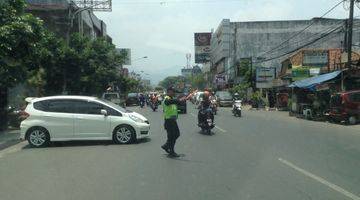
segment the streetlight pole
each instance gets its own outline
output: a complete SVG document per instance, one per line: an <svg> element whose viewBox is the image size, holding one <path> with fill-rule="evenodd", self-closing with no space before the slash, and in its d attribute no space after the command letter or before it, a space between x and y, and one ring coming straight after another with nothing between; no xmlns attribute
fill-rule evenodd
<svg viewBox="0 0 360 200"><path fill-rule="evenodd" d="M135 61L137 61L143 59L147 59L148 57L149 56L144 56L133 60L131 60L131 63Z"/></svg>

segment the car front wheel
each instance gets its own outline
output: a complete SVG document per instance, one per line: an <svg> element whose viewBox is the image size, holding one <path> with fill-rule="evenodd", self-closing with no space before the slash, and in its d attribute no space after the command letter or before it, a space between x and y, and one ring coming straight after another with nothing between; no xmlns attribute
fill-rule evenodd
<svg viewBox="0 0 360 200"><path fill-rule="evenodd" d="M45 128L39 127L33 127L35 128L31 128L28 132L27 138L28 142L29 143L31 147L37 147L35 148L46 147L50 142L50 137L48 132Z"/></svg>
<svg viewBox="0 0 360 200"><path fill-rule="evenodd" d="M135 141L136 139L136 135L135 131L131 126L127 125L121 125L116 128L115 129L113 135L113 141L117 144L129 144Z"/></svg>

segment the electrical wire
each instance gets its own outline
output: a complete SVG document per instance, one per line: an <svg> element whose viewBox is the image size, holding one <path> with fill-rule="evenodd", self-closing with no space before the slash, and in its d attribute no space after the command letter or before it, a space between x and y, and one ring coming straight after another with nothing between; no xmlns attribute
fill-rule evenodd
<svg viewBox="0 0 360 200"><path fill-rule="evenodd" d="M302 33L313 25L315 24L316 20L313 20L310 24L303 29L291 36L289 38L282 42L280 44L273 48L268 51L265 52L259 55L259 57L261 57L266 54L277 49L277 48L281 47L281 46L289 41ZM327 15L327 14L331 12L342 3L345 1L343 0L340 1L340 2L335 5L321 16L320 18L322 18Z"/></svg>
<svg viewBox="0 0 360 200"><path fill-rule="evenodd" d="M340 33L344 31L342 28L342 25L331 30L326 33L323 33L321 36L314 39L302 45L284 53L272 57L267 59L255 62L251 62L254 64L262 63L265 62L280 58L287 55L291 54L304 48L321 41L322 40L326 39L324 38L331 39L338 36L338 33ZM225 73L233 69L236 66L232 66L225 70L224 69L224 73ZM356 30L358 29L353 29Z"/></svg>
<svg viewBox="0 0 360 200"><path fill-rule="evenodd" d="M308 46L315 43L316 42L326 37L335 32L335 33L339 33L342 31L336 32L335 31L339 30L342 26L339 27L321 36L320 37L313 40L303 45L292 50L277 56L271 58L267 58L267 59L255 62L252 63L261 63L273 60L290 54L295 52Z"/></svg>
<svg viewBox="0 0 360 200"><path fill-rule="evenodd" d="M291 43L287 44L289 45L284 46L281 48L277 49L277 51L270 53L270 55L281 52L281 50L286 49L288 49L290 45L291 46L299 46L303 43L309 41L313 39L319 35L326 33L329 31L330 31L335 28L339 27L339 25L343 26L344 22L345 21L342 21L338 23L320 32L316 33L311 36L301 40L295 41ZM254 57L258 57L260 56L256 56Z"/></svg>

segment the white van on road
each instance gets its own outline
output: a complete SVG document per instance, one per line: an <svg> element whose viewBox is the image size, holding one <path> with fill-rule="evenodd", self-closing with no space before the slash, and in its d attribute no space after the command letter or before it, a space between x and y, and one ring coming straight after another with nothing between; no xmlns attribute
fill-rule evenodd
<svg viewBox="0 0 360 200"><path fill-rule="evenodd" d="M79 96L50 96L52 97L32 98L27 98L28 105L25 110L26 119L22 121L20 126L21 130L21 134L20 138L28 140L29 144L34 147L42 147L46 146L52 141L90 140L112 140L116 143L125 144L133 142L141 138L149 137L150 124L148 120L139 113L128 111L121 107L109 101L99 99L95 97Z"/></svg>

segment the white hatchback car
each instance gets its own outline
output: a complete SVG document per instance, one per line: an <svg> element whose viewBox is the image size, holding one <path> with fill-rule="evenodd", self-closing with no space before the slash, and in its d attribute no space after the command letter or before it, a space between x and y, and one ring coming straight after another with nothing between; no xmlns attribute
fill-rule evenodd
<svg viewBox="0 0 360 200"><path fill-rule="evenodd" d="M125 144L130 143L142 138L149 136L150 124L148 120L143 116L135 112L128 111L121 107L111 102L94 97L80 96L50 96L52 97L32 98L26 98L28 104L24 112L26 119L22 121L20 126L21 130L21 134L20 138L28 140L29 144L34 147L43 147L49 144L50 141L90 140L112 140L116 143Z"/></svg>

